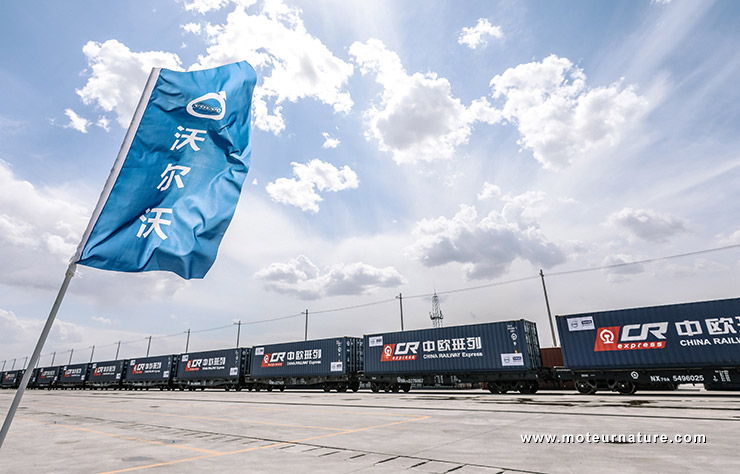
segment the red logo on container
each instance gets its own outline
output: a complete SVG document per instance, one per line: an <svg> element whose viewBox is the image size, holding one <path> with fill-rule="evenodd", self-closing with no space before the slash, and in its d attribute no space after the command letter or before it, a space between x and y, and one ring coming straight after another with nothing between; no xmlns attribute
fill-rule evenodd
<svg viewBox="0 0 740 474"><path fill-rule="evenodd" d="M628 335L627 329L622 335L622 341L619 341L621 326L617 326L598 328L594 351L612 351L627 350L650 349L660 349L664 348L666 344L665 340L652 341L636 340L637 339L646 339L652 326L642 325L647 327L637 335ZM642 329L637 325L632 325L635 327L630 326L629 329Z"/></svg>
<svg viewBox="0 0 740 474"><path fill-rule="evenodd" d="M188 371L199 371L200 369L200 363L202 359L192 359L187 362L185 370Z"/></svg>
<svg viewBox="0 0 740 474"><path fill-rule="evenodd" d="M408 342L410 343L385 344L381 356L381 362L393 361L416 360L419 342Z"/></svg>
<svg viewBox="0 0 740 474"><path fill-rule="evenodd" d="M285 356L285 352L280 352L276 353L264 354L262 360L261 367L282 367Z"/></svg>

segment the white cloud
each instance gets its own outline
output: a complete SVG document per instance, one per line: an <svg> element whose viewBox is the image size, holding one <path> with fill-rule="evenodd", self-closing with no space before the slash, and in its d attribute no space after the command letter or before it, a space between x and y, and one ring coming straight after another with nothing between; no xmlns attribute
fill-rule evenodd
<svg viewBox="0 0 740 474"><path fill-rule="evenodd" d="M565 261L565 252L562 247L546 239L535 220L545 209L543 193L531 191L520 195L504 198L505 204L500 212L493 211L480 220L475 206L461 205L456 215L449 219L443 216L435 219L424 219L418 222L413 232L417 238L416 242L407 248L408 255L419 260L426 267L435 267L454 262L461 263L467 279L490 279L503 275L515 259L526 260L539 267L550 267Z"/></svg>
<svg viewBox="0 0 740 474"><path fill-rule="evenodd" d="M324 144L321 146L326 149L332 148L336 148L340 145L340 140L336 138L331 137L326 131L322 134L325 140Z"/></svg>
<svg viewBox="0 0 740 474"><path fill-rule="evenodd" d="M618 144L626 134L648 110L649 105L646 97L638 95L634 86L621 87L621 81L605 87L587 88L586 77L580 68L576 67L566 58L551 55L542 61L519 65L493 77L490 82L493 98L505 100L502 112L503 118L517 126L521 137L518 143L524 148L532 150L534 158L546 168L560 169L578 159Z"/></svg>
<svg viewBox="0 0 740 474"><path fill-rule="evenodd" d="M201 24L195 23L188 23L180 26L186 32L192 34L200 34L202 30L202 28Z"/></svg>
<svg viewBox="0 0 740 474"><path fill-rule="evenodd" d="M393 267L378 268L359 262L348 264L334 264L324 273L306 257L302 255L295 259L291 259L288 263L274 263L258 271L253 277L265 281L265 289L279 293L294 295L307 300L317 299L322 297L347 295L358 296L371 293L380 288L393 288L405 283L403 276Z"/></svg>
<svg viewBox="0 0 740 474"><path fill-rule="evenodd" d="M731 245L740 244L740 228L738 230L728 235L721 233L716 236L719 241L719 245Z"/></svg>
<svg viewBox="0 0 740 474"><path fill-rule="evenodd" d="M348 78L353 74L353 66L336 57L319 39L308 33L301 18L301 11L287 6L280 1L265 1L260 14L249 15L241 5L228 15L224 25L212 25L207 30L211 42L206 55L199 56L198 68L213 67L240 60L246 60L257 70L263 82L254 91L253 110L255 127L278 134L285 128L281 105L286 101L293 102L306 98L311 98L333 107L335 112L348 113L353 104L349 93L345 90Z"/></svg>
<svg viewBox="0 0 740 474"><path fill-rule="evenodd" d="M685 220L666 213L661 213L648 209L640 209L625 208L612 214L607 220L606 224L612 226L624 228L629 234L631 239L637 237L647 241L660 243L665 242L671 237L679 233L689 231L689 223Z"/></svg>
<svg viewBox="0 0 740 474"><path fill-rule="evenodd" d="M475 26L471 27L464 27L461 32L458 38L458 44L465 45L472 49L476 49L479 46L485 46L489 38L493 37L499 39L503 37L503 33L500 27L492 25L487 19L479 18Z"/></svg>
<svg viewBox="0 0 740 474"><path fill-rule="evenodd" d="M253 5L257 0L185 0L184 4L186 11L193 11L202 14L219 10L229 4L234 4L246 7Z"/></svg>
<svg viewBox="0 0 740 474"><path fill-rule="evenodd" d="M46 278L37 279L28 275L36 265L51 259L57 262L64 262L72 256L88 218L89 212L85 207L70 202L60 191L49 188L37 188L29 182L17 179L8 165L0 160L0 259L3 263L3 270L0 274L0 282L9 283L17 280L17 284L28 284L34 287L44 282Z"/></svg>
<svg viewBox="0 0 740 474"><path fill-rule="evenodd" d="M179 57L175 54L161 51L133 52L123 44L115 40L107 40L103 44L91 41L84 46L83 50L92 73L83 88L76 91L86 105L95 104L107 112L114 112L120 127L128 127L151 69L155 67L162 67L174 70L182 70Z"/></svg>
<svg viewBox="0 0 740 474"><path fill-rule="evenodd" d="M44 321L27 319L17 317L13 312L0 308L0 334L3 334L3 338L4 344L23 343L34 341L38 338L43 325ZM74 344L83 340L84 334L83 328L75 324L56 319L48 339L67 344ZM27 349L33 346L27 343Z"/></svg>
<svg viewBox="0 0 740 474"><path fill-rule="evenodd" d="M477 196L478 200L484 200L489 199L495 196L500 196L502 191L499 186L486 182L484 182L483 188L481 192Z"/></svg>
<svg viewBox="0 0 740 474"><path fill-rule="evenodd" d="M380 103L365 112L370 126L365 137L377 140L380 151L390 151L398 164L452 158L457 146L467 143L475 122L495 123L500 120L500 114L483 98L474 101L467 107L457 98L453 97L449 81L430 72L408 75L403 67L399 56L386 48L382 40L370 39L366 43L354 42L349 51L361 69L362 74L374 73L378 83L383 86Z"/></svg>
<svg viewBox="0 0 740 474"><path fill-rule="evenodd" d="M357 188L359 184L356 173L346 165L339 170L331 164L314 158L308 164L292 163L293 173L297 178L280 178L265 187L273 201L298 207L302 210L314 213L319 211L319 202L323 200L317 191L330 191L335 192L343 190Z"/></svg>
<svg viewBox="0 0 740 474"><path fill-rule="evenodd" d="M69 122L63 127L70 128L74 129L83 133L87 133L87 129L90 125L90 121L76 114L73 110L68 108L69 109L65 109L65 115L69 118Z"/></svg>
<svg viewBox="0 0 740 474"><path fill-rule="evenodd" d="M607 281L615 283L628 281L627 276L639 274L645 272L644 264L634 263L643 259L624 254L614 254L606 257L602 260L601 265L612 267L603 269L603 271L607 273Z"/></svg>
<svg viewBox="0 0 740 474"><path fill-rule="evenodd" d="M108 325L112 324L112 320L109 318L107 318L99 316L93 316L92 315L91 320L104 324Z"/></svg>
<svg viewBox="0 0 740 474"><path fill-rule="evenodd" d="M111 131L110 130L110 124L109 120L105 117L101 116L96 123L97 126L103 129L107 132Z"/></svg>

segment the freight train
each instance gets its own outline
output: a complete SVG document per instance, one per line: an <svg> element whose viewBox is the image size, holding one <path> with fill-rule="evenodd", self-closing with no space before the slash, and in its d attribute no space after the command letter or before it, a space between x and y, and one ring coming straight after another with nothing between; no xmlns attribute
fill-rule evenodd
<svg viewBox="0 0 740 474"><path fill-rule="evenodd" d="M592 394L599 390L609 390L631 395L638 389L674 389L681 383L703 384L709 390L740 390L740 298L556 316L562 348L540 349L536 323L520 320L365 335L361 338L344 337L130 359L40 368L34 369L28 387L40 389L204 390L211 387L227 390L284 390L288 388L314 388L338 392L357 391L364 386L375 392L407 392L414 386L481 386L493 393L519 392L533 395L540 387L551 388L573 387L582 394ZM0 388L17 388L24 370L0 372Z"/></svg>

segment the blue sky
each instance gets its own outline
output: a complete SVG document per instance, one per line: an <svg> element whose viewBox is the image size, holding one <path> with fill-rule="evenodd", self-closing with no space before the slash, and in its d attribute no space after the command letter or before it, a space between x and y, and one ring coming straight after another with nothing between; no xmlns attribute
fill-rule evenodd
<svg viewBox="0 0 740 474"><path fill-rule="evenodd" d="M315 338L395 330L399 327L398 294L403 292L406 328L431 327L429 292L440 291L446 325L524 318L538 322L543 346L551 343L538 272L557 273L740 244L740 205L737 201L739 104L738 6L732 1L584 2L399 2L174 0L150 2L32 2L3 4L0 58L0 245L0 361L29 354L113 162L150 68L189 70L247 59L259 73L254 112L252 165L236 214L213 268L205 280L186 282L166 273L120 274L79 267L44 354L75 349L74 360L84 360L93 344L100 346L96 358L113 357L115 340L134 341L121 347L122 357L142 356L145 336L180 334L155 340L153 354L183 350L185 332L314 311L308 335ZM738 251L728 250L653 263L551 277L547 281L554 314L735 296L740 287ZM244 326L243 345L302 339L303 318ZM194 335L190 347L203 350L231 344L237 330L228 327ZM324 313L319 311L368 304L360 308Z"/></svg>

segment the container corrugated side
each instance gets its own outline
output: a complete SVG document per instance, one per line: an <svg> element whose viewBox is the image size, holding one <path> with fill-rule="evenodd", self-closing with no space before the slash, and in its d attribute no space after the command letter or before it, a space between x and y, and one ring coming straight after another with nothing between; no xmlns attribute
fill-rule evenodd
<svg viewBox="0 0 740 474"><path fill-rule="evenodd" d="M8 388L12 388L18 386L23 375L25 371L21 369L22 370L13 370L4 372L2 380L0 383L1 386Z"/></svg>
<svg viewBox="0 0 740 474"><path fill-rule="evenodd" d="M82 364L78 364L63 366L61 367L58 383L62 385L66 385L83 384L87 377L89 365L87 362Z"/></svg>
<svg viewBox="0 0 740 474"><path fill-rule="evenodd" d="M572 369L628 369L653 368L740 367L740 298L688 303L556 316L565 364Z"/></svg>
<svg viewBox="0 0 740 474"><path fill-rule="evenodd" d="M89 378L88 382L95 384L115 384L121 381L123 372L124 360L113 360L111 361L95 362L91 364Z"/></svg>
<svg viewBox="0 0 740 474"><path fill-rule="evenodd" d="M39 368L35 380L35 386L42 387L49 386L53 384L58 378L61 369L60 365L55 367L51 367Z"/></svg>
<svg viewBox="0 0 740 474"><path fill-rule="evenodd" d="M343 376L357 371L357 366L361 363L357 354L357 348L362 339L347 337L340 337L317 340L292 342L257 346L253 347L253 356L249 375L254 379L267 378L294 377L322 377Z"/></svg>
<svg viewBox="0 0 740 474"><path fill-rule="evenodd" d="M245 349L223 349L219 350L187 353L179 355L175 379L184 381L193 380L231 380L238 381L241 374L240 370L242 362L242 353Z"/></svg>
<svg viewBox="0 0 740 474"><path fill-rule="evenodd" d="M509 321L368 335L364 336L365 356L365 375L420 374L450 374L519 371L537 369L540 365L536 328L532 322L524 320Z"/></svg>
<svg viewBox="0 0 740 474"><path fill-rule="evenodd" d="M172 372L173 358L177 356L169 355L148 357L129 360L126 369L125 382L168 382L174 374Z"/></svg>

